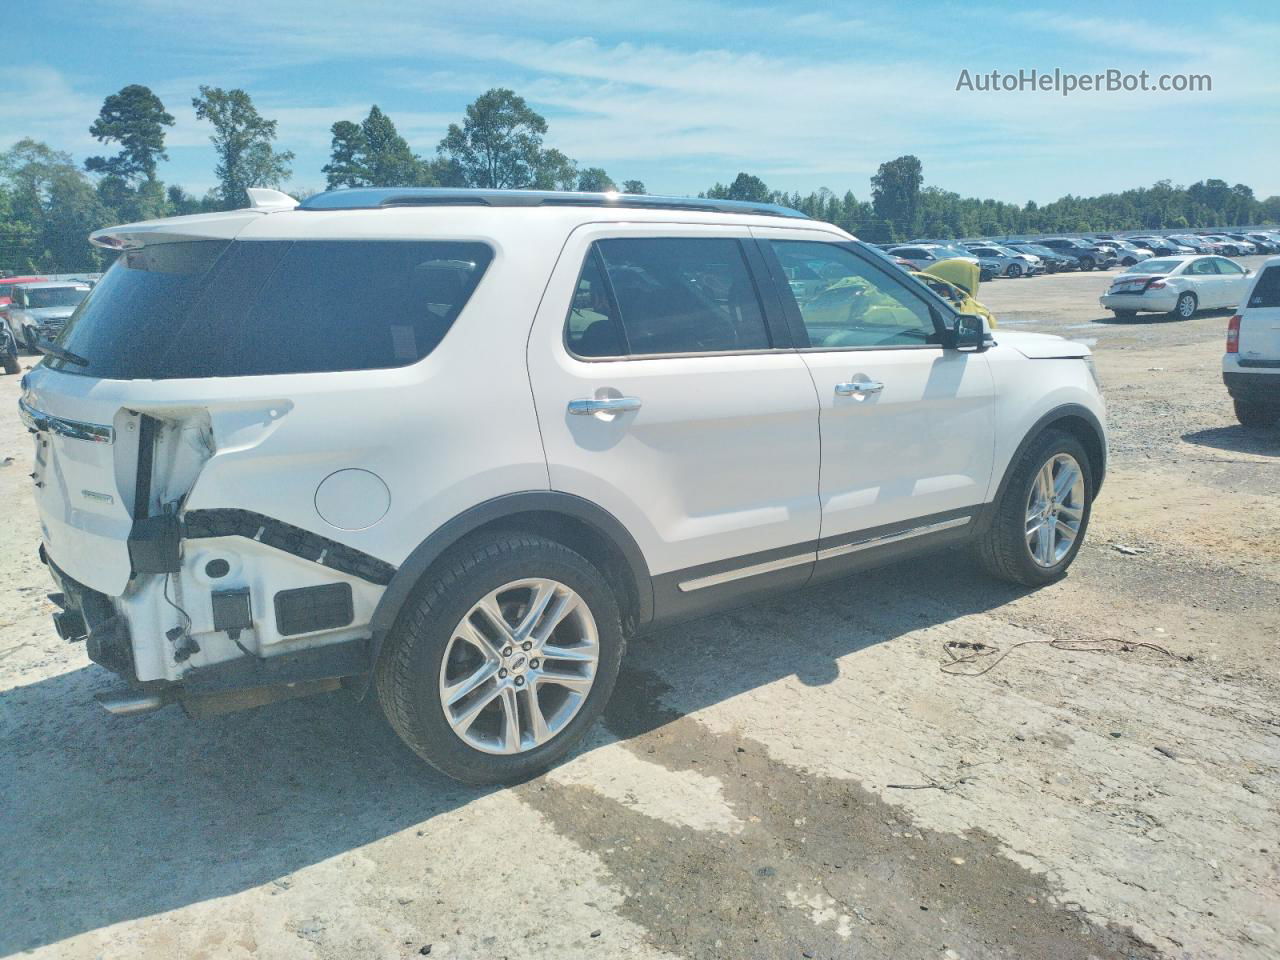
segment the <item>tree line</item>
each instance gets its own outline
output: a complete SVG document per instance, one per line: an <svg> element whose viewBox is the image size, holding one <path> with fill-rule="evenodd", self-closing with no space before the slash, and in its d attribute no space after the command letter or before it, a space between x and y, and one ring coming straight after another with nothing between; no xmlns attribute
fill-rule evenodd
<svg viewBox="0 0 1280 960"><path fill-rule="evenodd" d="M201 197L159 179L159 164L167 159L165 133L175 120L150 88L134 83L106 97L88 132L117 151L109 156L90 156L79 166L70 154L26 137L0 154L0 274L101 270L105 255L85 242L89 232L115 223L244 207L247 187L279 187L293 176L294 153L277 148L277 122L262 116L245 90L202 86L192 101L198 120L210 123L217 185ZM699 196L778 203L831 222L869 241L1129 230L1185 229L1280 221L1280 196L1256 199L1250 187L1213 178L1182 187L1163 179L1150 186L1094 197L1066 196L1043 206L973 198L925 184L920 159L907 155L879 165L866 200L824 188L807 194L772 190L758 177L742 171L728 185L716 183ZM547 142L548 122L512 90L491 88L466 107L460 123L450 124L431 156L417 155L386 113L374 104L364 119L337 121L331 128L331 158L321 169L327 187L422 186L647 192L640 180L615 181L602 167L581 165Z"/></svg>

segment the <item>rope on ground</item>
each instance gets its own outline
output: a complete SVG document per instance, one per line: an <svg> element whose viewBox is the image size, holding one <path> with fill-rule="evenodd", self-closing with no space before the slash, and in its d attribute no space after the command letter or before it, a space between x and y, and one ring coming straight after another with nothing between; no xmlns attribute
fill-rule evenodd
<svg viewBox="0 0 1280 960"><path fill-rule="evenodd" d="M1157 644L1141 641L1129 641L1113 637L1088 639L1041 639L1021 641L1002 651L1000 647L979 642L947 641L942 644L946 659L940 666L941 671L953 675L975 677L988 673L1015 650L1021 647L1033 645L1047 646L1059 651L1097 653L1120 652L1128 653L1145 649L1182 662L1193 662L1193 655L1178 655Z"/></svg>

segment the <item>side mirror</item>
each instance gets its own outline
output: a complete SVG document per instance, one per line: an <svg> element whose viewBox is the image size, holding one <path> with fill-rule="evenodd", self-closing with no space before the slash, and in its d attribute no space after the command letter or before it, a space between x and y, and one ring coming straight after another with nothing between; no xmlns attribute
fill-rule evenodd
<svg viewBox="0 0 1280 960"><path fill-rule="evenodd" d="M950 345L953 349L966 352L982 352L987 348L986 337L987 333L985 321L981 316L973 314L960 314L956 318L951 337L952 341Z"/></svg>

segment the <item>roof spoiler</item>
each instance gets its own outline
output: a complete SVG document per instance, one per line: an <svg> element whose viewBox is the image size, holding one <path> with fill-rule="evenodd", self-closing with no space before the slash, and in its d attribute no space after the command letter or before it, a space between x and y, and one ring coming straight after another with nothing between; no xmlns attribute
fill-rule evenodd
<svg viewBox="0 0 1280 960"><path fill-rule="evenodd" d="M138 249L146 245L187 241L233 239L249 222L265 214L290 210L298 206L297 200L280 191L263 188L247 188L249 206L235 210L165 218L105 228L91 233L88 240L95 246L114 251Z"/></svg>

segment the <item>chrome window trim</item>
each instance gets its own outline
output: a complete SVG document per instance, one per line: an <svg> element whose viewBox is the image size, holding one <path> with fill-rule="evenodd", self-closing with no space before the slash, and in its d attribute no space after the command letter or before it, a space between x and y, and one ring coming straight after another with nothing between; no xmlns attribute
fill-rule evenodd
<svg viewBox="0 0 1280 960"><path fill-rule="evenodd" d="M20 417L25 426L35 432L48 431L71 439L110 444L114 442L114 430L111 426L95 424L58 417L38 410L20 397L18 405Z"/></svg>

